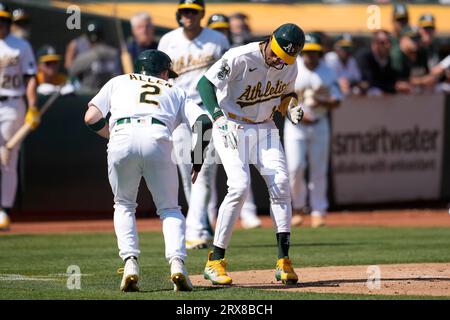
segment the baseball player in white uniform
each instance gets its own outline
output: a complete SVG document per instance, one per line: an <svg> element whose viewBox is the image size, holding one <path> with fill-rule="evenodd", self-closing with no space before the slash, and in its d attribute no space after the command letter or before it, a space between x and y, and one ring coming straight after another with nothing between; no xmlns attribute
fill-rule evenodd
<svg viewBox="0 0 450 320"><path fill-rule="evenodd" d="M244 229L251 229L260 227L262 223L257 214L257 208L254 202L254 197L253 192L251 187L241 212L240 216L241 220L241 224ZM219 31L225 35L229 40L231 36L230 26L228 17L222 14L212 14L208 20L208 28ZM211 193L211 197L210 204L208 212L210 221L215 221L217 214L217 208L211 204L217 204L217 195L216 188L212 188Z"/></svg>
<svg viewBox="0 0 450 320"><path fill-rule="evenodd" d="M189 98L201 106L202 102L196 87L199 80L210 66L221 57L229 47L229 42L222 33L206 28L201 27L200 22L205 13L205 5L203 0L180 0L177 13L177 17L180 27L164 35L159 42L158 49L169 55L173 62L174 71L180 75L174 83L185 90ZM190 130L185 126L181 125L175 130L173 137L175 154L189 208L186 219L186 245L188 249L205 248L212 242L212 231L208 217L208 210L215 211L216 192L215 183L217 168L215 159L211 159L215 154L212 143L209 148L207 159L196 184L191 186L190 179L191 168L189 155L191 142Z"/></svg>
<svg viewBox="0 0 450 320"><path fill-rule="evenodd" d="M229 245L233 228L249 190L250 172L249 163L253 164L263 176L267 185L271 203L270 210L275 227L278 247L278 259L276 265L276 279L286 284L296 284L298 279L289 256L289 251L291 216L291 203L288 174L283 147L281 145L278 131L272 119L273 114L279 109L281 101L290 100L286 113L289 119L297 124L301 119L303 114L301 107L297 102L294 87L297 71L295 60L304 43L304 33L296 24L284 24L275 30L271 37L262 42L255 42L231 49L207 71L197 85L204 104L214 120L213 139L227 175L228 192L220 206L216 225L213 251L209 252L204 274L205 278L217 285L227 285L233 282L226 272L225 251Z"/></svg>
<svg viewBox="0 0 450 320"><path fill-rule="evenodd" d="M289 172L293 211L293 226L302 224L305 211L307 195L309 194L309 205L311 209L311 218L312 227L319 227L325 225L325 217L328 208L327 189L327 178L330 142L330 128L328 118L329 110L338 107L342 98L336 74L333 69L329 68L321 58L322 54L322 48L319 38L312 34L307 34L304 48L297 62L299 73L295 83L295 89L304 107L304 118L296 127L286 120L284 130L284 144ZM305 179L305 170L308 163L309 171L309 184L307 185Z"/></svg>
<svg viewBox="0 0 450 320"><path fill-rule="evenodd" d="M35 59L30 45L26 40L20 39L10 34L11 22L12 16L6 4L0 3L0 152L3 153L7 152L5 146L8 141L23 124L25 120L33 128L37 127L40 119L37 107L36 80L35 76L37 71ZM18 181L17 165L20 145L13 148L9 154L9 161L3 161L6 157L2 156L1 171L1 193L0 230L8 230L10 226L10 220L8 214L9 210L13 207L15 199ZM24 99L25 93L28 103L28 111L26 111L26 105Z"/></svg>
<svg viewBox="0 0 450 320"><path fill-rule="evenodd" d="M174 78L178 75L172 70L170 58L163 52L153 49L144 51L138 56L136 65L139 73L121 75L110 80L89 103L89 108L84 119L89 127L104 137L109 138L108 147L108 176L114 196L114 225L118 243L120 257L125 261L124 272L120 288L123 291L137 291L139 274L138 258L140 254L135 216L136 200L140 180L143 176L156 204L157 213L162 221L165 246L165 255L170 265L171 277L175 291L191 291L192 287L184 263L186 258L185 237L185 219L178 204L178 178L175 164L171 157L172 153L171 133L180 123L184 123L198 135L195 153L202 154L208 143L208 138L204 142L202 131L212 128L212 123L202 108L189 99L184 91L168 82L168 78ZM194 164L191 177L194 183L201 166L202 160ZM104 118L111 112L108 126Z"/></svg>

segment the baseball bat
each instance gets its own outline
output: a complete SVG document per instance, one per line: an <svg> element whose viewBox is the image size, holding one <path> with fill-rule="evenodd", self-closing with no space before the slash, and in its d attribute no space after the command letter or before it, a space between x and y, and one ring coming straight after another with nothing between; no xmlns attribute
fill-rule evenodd
<svg viewBox="0 0 450 320"><path fill-rule="evenodd" d="M132 59L130 54L129 54L125 39L122 28L120 19L117 15L117 1L115 1L114 8L114 14L115 24L119 42L120 43L121 57L121 61L124 73L132 73L134 72L134 68Z"/></svg>
<svg viewBox="0 0 450 320"><path fill-rule="evenodd" d="M18 144L30 133L32 129L30 125L28 123L24 123L20 129L13 135L11 139L9 139L6 145L6 148L9 152ZM60 94L60 90L58 90L49 97L44 104L40 110L40 115L42 118L42 116L49 108L59 96Z"/></svg>

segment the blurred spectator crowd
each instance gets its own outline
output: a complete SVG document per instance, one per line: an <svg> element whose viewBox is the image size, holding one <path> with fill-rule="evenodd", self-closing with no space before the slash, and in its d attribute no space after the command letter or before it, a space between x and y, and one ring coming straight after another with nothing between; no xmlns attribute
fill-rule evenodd
<svg viewBox="0 0 450 320"><path fill-rule="evenodd" d="M332 37L320 31L311 32L322 41L323 53L323 61L337 73L339 85L344 96L353 95L363 95L376 96L399 93L407 94L433 92L450 92L450 44L437 40L435 16L425 12L421 15L418 21L411 21L405 3L393 4L392 32L380 29L372 33L369 41L363 41L359 38L346 33ZM63 85L66 92L94 93L111 78L123 72L120 57L120 50L105 42L105 29L101 22L92 20L88 23L82 35L68 42L64 53L58 53L52 44L47 44L39 48L35 48L39 71L38 78L39 86L37 91L41 94L50 94ZM207 21L206 26L224 33L229 40L232 47L241 45L260 39L253 35L248 16L239 12L228 16L218 13L211 15ZM146 12L138 12L130 18L131 34L127 42L127 49L133 60L144 50L157 48L158 43L153 22L150 14ZM22 9L16 9L13 13L12 34L28 40L31 36L31 17Z"/></svg>

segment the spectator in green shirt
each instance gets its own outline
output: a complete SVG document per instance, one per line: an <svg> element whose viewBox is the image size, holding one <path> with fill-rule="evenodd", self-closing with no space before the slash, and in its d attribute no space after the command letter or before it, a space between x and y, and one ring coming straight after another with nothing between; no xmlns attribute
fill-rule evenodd
<svg viewBox="0 0 450 320"><path fill-rule="evenodd" d="M399 43L393 46L391 50L391 55L392 67L398 74L400 80L409 81L409 87L402 88L400 91L409 93L420 92L431 88L434 84L428 75L429 71L426 51L420 46L420 35L417 29L408 26L402 30L399 40Z"/></svg>

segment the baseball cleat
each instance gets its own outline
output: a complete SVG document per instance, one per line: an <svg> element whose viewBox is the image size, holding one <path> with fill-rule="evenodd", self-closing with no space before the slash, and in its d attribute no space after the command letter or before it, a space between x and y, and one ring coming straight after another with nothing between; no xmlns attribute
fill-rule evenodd
<svg viewBox="0 0 450 320"><path fill-rule="evenodd" d="M241 219L241 224L244 229L252 229L257 228L261 226L261 220L256 216L251 216L244 219Z"/></svg>
<svg viewBox="0 0 450 320"><path fill-rule="evenodd" d="M194 239L192 240L186 240L186 249L205 249L211 246L213 241L212 239Z"/></svg>
<svg viewBox="0 0 450 320"><path fill-rule="evenodd" d="M326 225L325 220L326 219L322 216L311 216L311 224L312 228L317 228L322 227Z"/></svg>
<svg viewBox="0 0 450 320"><path fill-rule="evenodd" d="M188 275L188 274L183 261L179 258L175 258L170 262L171 268L171 280L174 284L174 291L192 291L193 287Z"/></svg>
<svg viewBox="0 0 450 320"><path fill-rule="evenodd" d="M123 273L122 282L121 280L120 290L124 292L134 292L139 291L138 283L139 277L139 266L137 260L137 258L133 256L126 260L125 267L118 270L118 273Z"/></svg>
<svg viewBox="0 0 450 320"><path fill-rule="evenodd" d="M0 231L8 231L10 228L10 220L7 214L4 210L1 210L0 213Z"/></svg>
<svg viewBox="0 0 450 320"><path fill-rule="evenodd" d="M282 258L277 260L275 277L277 281L282 281L283 284L289 285L293 285L297 284L298 280L298 277L293 268L291 260L288 258Z"/></svg>
<svg viewBox="0 0 450 320"><path fill-rule="evenodd" d="M232 285L232 278L228 276L225 269L227 264L225 259L215 260L211 260L212 252L209 252L208 256L208 260L205 267L204 272L204 278L210 280L213 285Z"/></svg>

